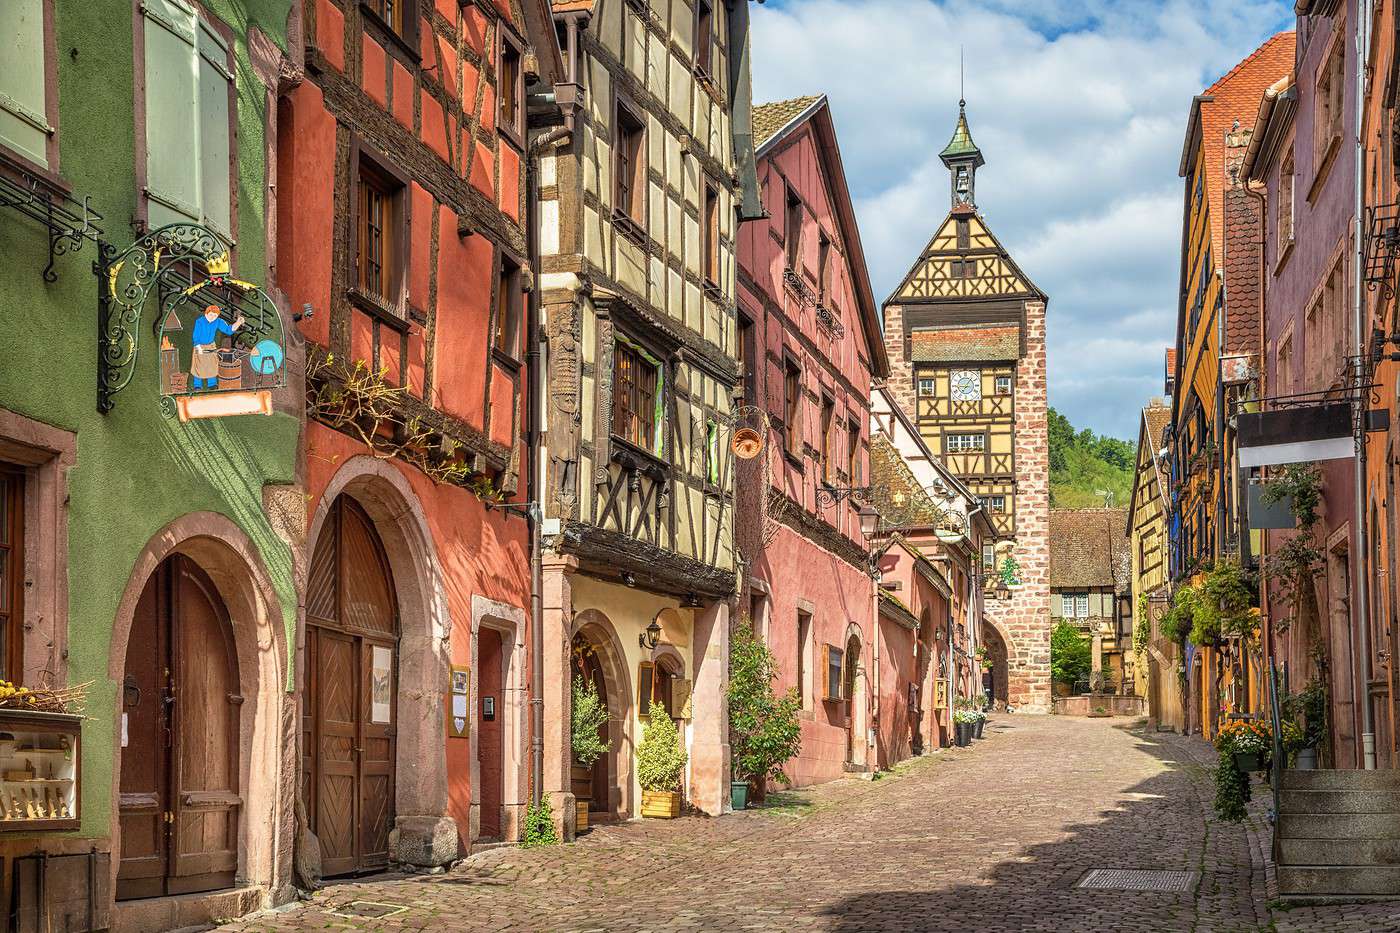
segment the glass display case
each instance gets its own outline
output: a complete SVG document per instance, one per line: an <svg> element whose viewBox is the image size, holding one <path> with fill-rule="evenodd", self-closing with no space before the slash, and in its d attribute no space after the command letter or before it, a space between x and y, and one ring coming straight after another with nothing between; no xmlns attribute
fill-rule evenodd
<svg viewBox="0 0 1400 933"><path fill-rule="evenodd" d="M0 831L77 829L79 825L80 775L79 741L81 716L65 714L32 712L0 709Z"/></svg>

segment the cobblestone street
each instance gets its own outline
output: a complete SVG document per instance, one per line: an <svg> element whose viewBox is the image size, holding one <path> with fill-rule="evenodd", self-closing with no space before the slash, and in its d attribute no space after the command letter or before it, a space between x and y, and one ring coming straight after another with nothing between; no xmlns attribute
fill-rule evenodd
<svg viewBox="0 0 1400 933"><path fill-rule="evenodd" d="M967 749L929 754L874 782L851 780L779 796L777 806L715 819L648 821L598 828L572 846L540 850L496 849L476 855L446 875L392 876L329 886L304 904L247 918L228 930L393 929L419 930L901 930L1079 931L1084 930L1400 930L1400 902L1285 909L1269 900L1263 793L1256 795L1253 823L1235 827L1210 820L1212 751L1204 742L1131 730L1128 720L1012 716L989 722L988 738ZM1182 893L1081 889L1075 883L1095 868L1164 869L1197 873Z"/></svg>

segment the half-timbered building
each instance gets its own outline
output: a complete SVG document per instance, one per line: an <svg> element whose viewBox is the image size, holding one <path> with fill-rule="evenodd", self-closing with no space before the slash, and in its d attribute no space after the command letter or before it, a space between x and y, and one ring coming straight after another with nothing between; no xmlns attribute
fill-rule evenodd
<svg viewBox="0 0 1400 933"><path fill-rule="evenodd" d="M593 818L636 816L641 802L632 753L648 716L664 714L677 720L690 755L683 787L686 803L710 814L724 810L730 790L725 700L730 608L735 594L734 475L730 439L738 367L734 309L734 247L738 216L757 213L753 185L744 211L735 153L750 136L732 127L747 124L747 6L703 0L571 0L554 4L573 81L583 96L571 142L544 153L538 178L542 301L549 375L541 425L548 456L540 499L545 518L543 679L546 734L544 786L565 836L572 834L581 799ZM598 684L610 710L609 750L574 784L569 735L570 685L577 676Z"/></svg>
<svg viewBox="0 0 1400 933"><path fill-rule="evenodd" d="M985 160L972 138L962 103L954 134L940 156L950 173L951 209L884 306L884 335L891 362L890 386L900 405L912 413L927 444L976 496L997 529L997 542L986 544L981 569L987 582L999 577L1007 586L987 602L987 616L1009 647L1010 704L1021 708L1049 709L1049 646L1046 529L1048 502L1048 443L1046 413L1045 322L1046 296L1026 276L992 232L975 201L976 172Z"/></svg>
<svg viewBox="0 0 1400 933"><path fill-rule="evenodd" d="M738 345L743 362L744 403L757 409L755 423L767 425L764 450L757 458L741 462L736 493L742 519L736 535L747 571L742 605L779 660L777 689L797 688L802 698L802 752L785 769L799 785L825 780L875 764L868 751L885 724L873 719L872 679L865 677L875 656L871 566L857 511L870 481L868 442L870 381L888 373L877 314L827 98L818 95L756 106L753 114L758 172L767 218L742 226L738 256ZM834 665L848 672L832 682L826 674Z"/></svg>
<svg viewBox="0 0 1400 933"><path fill-rule="evenodd" d="M456 860L477 839L518 839L528 794L527 619L530 602L529 533L524 517L494 507L524 488L527 247L526 173L527 95L533 83L549 88L563 67L550 11L541 0L479 4L304 0L305 77L278 100L275 281L297 309L306 350L306 529L296 682L300 702L299 863L328 876L372 870L393 862L432 866Z"/></svg>
<svg viewBox="0 0 1400 933"><path fill-rule="evenodd" d="M1182 646L1174 640L1162 637L1160 621L1169 599L1167 505L1169 498L1169 457L1166 449L1171 407L1159 399L1142 410L1139 425L1136 462L1127 519L1131 565L1130 575L1135 625L1133 643L1140 694L1146 697L1148 716L1157 727L1183 731L1184 723L1180 678L1175 674L1182 657Z"/></svg>

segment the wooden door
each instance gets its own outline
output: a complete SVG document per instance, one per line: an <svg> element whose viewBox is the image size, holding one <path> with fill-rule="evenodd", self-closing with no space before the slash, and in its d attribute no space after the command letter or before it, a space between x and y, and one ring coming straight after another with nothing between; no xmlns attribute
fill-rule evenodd
<svg viewBox="0 0 1400 933"><path fill-rule="evenodd" d="M212 890L232 886L236 874L242 801L239 791L239 712L241 705L235 652L227 612L207 576L189 559L178 555L163 561L146 585L137 608L129 641L121 697L123 717L119 815L123 832L117 897L134 898Z"/></svg>
<svg viewBox="0 0 1400 933"><path fill-rule="evenodd" d="M303 728L308 749L303 784L308 814L320 845L322 875L331 876L379 869L388 864L388 838L394 822L397 635L396 599L383 550L369 518L353 499L343 496L334 503L313 554L307 601L308 690Z"/></svg>
<svg viewBox="0 0 1400 933"><path fill-rule="evenodd" d="M502 722L502 652L501 637L498 632L484 627L479 630L478 641L479 696L478 707L478 740L479 786L477 794L479 805L479 830L481 838L501 839L502 780L503 760ZM486 715L489 700L491 716Z"/></svg>

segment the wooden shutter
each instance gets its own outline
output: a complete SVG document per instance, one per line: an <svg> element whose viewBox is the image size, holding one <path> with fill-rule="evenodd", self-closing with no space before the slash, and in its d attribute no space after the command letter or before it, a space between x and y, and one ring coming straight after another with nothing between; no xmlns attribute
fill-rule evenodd
<svg viewBox="0 0 1400 933"><path fill-rule="evenodd" d="M5 5L5 22L0 27L0 93L0 141L37 163L49 168L47 149L48 139L53 130L47 122L44 11L44 0L10 0Z"/></svg>
<svg viewBox="0 0 1400 933"><path fill-rule="evenodd" d="M638 669L638 708L639 716L644 717L649 716L651 699L653 692L654 665L650 662L640 662Z"/></svg>
<svg viewBox="0 0 1400 933"><path fill-rule="evenodd" d="M672 690L673 709L672 713L673 717L688 720L692 718L691 702L692 692L692 681L677 678L673 683Z"/></svg>
<svg viewBox="0 0 1400 933"><path fill-rule="evenodd" d="M143 0L145 68L145 110L147 157L145 192L149 199L148 216L152 228L175 222L200 222L200 156L196 129L201 123L197 108L200 75L196 63L196 21L194 13L180 0Z"/></svg>
<svg viewBox="0 0 1400 933"><path fill-rule="evenodd" d="M200 204L203 222L225 236L231 235L231 139L230 102L233 74L228 70L229 50L224 40L200 19L198 26L198 54L199 180Z"/></svg>

